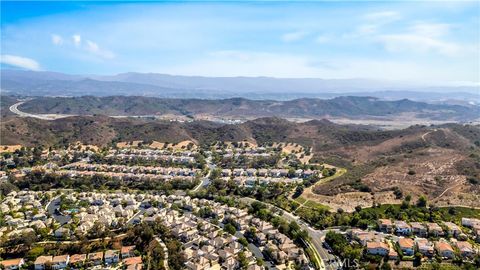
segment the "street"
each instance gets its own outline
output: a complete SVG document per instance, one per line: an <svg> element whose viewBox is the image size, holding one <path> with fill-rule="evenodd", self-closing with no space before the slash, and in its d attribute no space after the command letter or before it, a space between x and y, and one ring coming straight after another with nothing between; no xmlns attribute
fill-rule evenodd
<svg viewBox="0 0 480 270"><path fill-rule="evenodd" d="M59 212L60 204L60 196L58 196L54 198L48 203L46 208L48 213L61 225L67 224L71 219L71 217L67 215L64 215Z"/></svg>
<svg viewBox="0 0 480 270"><path fill-rule="evenodd" d="M328 251L323 247L322 243L325 236L328 231L322 230L317 230L311 227L300 219L299 217L292 214L288 212L273 205L263 202L261 202L276 210L281 212L283 218L290 222L295 221L303 230L307 231L308 234L314 247L320 256L322 261L322 269L332 270L339 268L334 264L329 264L330 260L336 259L336 257L328 253ZM245 197L240 199L242 200L251 203L255 201L260 202L260 201L247 197Z"/></svg>

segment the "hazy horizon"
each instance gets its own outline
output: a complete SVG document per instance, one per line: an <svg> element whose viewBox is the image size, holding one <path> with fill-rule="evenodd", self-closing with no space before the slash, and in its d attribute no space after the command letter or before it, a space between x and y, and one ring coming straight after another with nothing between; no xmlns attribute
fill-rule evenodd
<svg viewBox="0 0 480 270"><path fill-rule="evenodd" d="M49 71L69 74L108 75L131 72L169 74L175 76L306 78L333 79L359 79L432 85L463 85L480 86L479 32L475 30L479 20L480 2L374 2L315 2L299 4L282 2L210 3L183 2L141 3L107 2L2 2L2 48L1 69L20 68L26 70Z"/></svg>

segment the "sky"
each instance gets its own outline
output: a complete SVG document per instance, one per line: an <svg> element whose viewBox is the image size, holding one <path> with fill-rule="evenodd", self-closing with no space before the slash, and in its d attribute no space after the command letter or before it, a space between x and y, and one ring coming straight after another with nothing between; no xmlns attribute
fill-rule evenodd
<svg viewBox="0 0 480 270"><path fill-rule="evenodd" d="M113 74L127 72L147 72L180 75L225 76L261 76L303 78L361 78L418 82L437 82L456 85L480 85L480 2L413 1L409 2L380 1L370 2L361 1L347 2L332 1L316 2L116 2L40 2L1 1L1 67L62 72L74 74Z"/></svg>

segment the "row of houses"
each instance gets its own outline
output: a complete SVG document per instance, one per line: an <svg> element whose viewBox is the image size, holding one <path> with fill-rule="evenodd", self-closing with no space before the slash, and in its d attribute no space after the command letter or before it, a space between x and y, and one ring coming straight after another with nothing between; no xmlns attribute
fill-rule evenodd
<svg viewBox="0 0 480 270"><path fill-rule="evenodd" d="M453 259L456 254L466 260L473 259L479 252L469 241L459 241L455 239L451 239L450 242L443 238L436 241L431 241L425 238L416 238L412 239L410 238L400 237L395 244L399 245L397 250L401 250L403 256L412 256L417 252L426 257L432 257L436 254L444 259ZM366 254L386 256L393 260L398 260L399 258L398 252L386 241L376 240L372 241L366 242L365 246Z"/></svg>
<svg viewBox="0 0 480 270"><path fill-rule="evenodd" d="M249 168L247 169L237 168L232 170L228 169L224 169L220 172L222 177L239 177L243 176L252 177L256 176L260 177L283 178L287 177L292 178L307 178L316 175L321 177L321 172L316 170L306 170L298 169L292 172L287 169L266 169L262 168L262 169Z"/></svg>
<svg viewBox="0 0 480 270"><path fill-rule="evenodd" d="M248 177L242 176L240 177L234 177L233 179L229 177L223 177L221 178L225 181L233 180L234 181L236 185L241 186L249 187L253 187L257 185L263 185L277 183L284 183L288 184L301 183L303 182L303 179L297 178L289 178L281 177L283 178L261 177Z"/></svg>
<svg viewBox="0 0 480 270"><path fill-rule="evenodd" d="M146 166L133 166L119 165L97 164L92 164L81 162L77 162L62 167L63 169L79 171L93 171L102 172L123 173L142 174L146 174L176 176L194 176L202 172L198 169L182 168L168 167Z"/></svg>
<svg viewBox="0 0 480 270"><path fill-rule="evenodd" d="M449 235L459 239L463 239L464 240L468 238L467 234L463 232L462 228L458 225L452 222L443 222L439 224L435 222L428 222L424 223L420 222L412 222L408 223L404 221L398 220L393 221L393 222L389 219L378 219L378 227L380 231L387 233L394 233L398 235L402 235L406 236L411 235L416 235L422 237L439 237ZM461 220L464 227L466 223L471 224L471 228L473 229L472 233L474 237L478 240L480 235L480 222L475 223L474 219L465 219L465 218ZM468 223L469 220L473 220L472 222Z"/></svg>
<svg viewBox="0 0 480 270"><path fill-rule="evenodd" d="M111 150L110 149L109 154L113 155L117 154L121 154L148 155L163 155L176 156L193 157L196 153L196 152L188 150L178 151L172 151L165 149L148 149L128 148L124 148L122 149L115 150Z"/></svg>
<svg viewBox="0 0 480 270"><path fill-rule="evenodd" d="M53 173L59 175L64 175L70 177L92 177L96 175L105 177L109 177L115 180L123 181L128 182L142 181L155 180L164 181L179 180L184 181L191 182L195 181L196 176L170 175L151 174L139 173L129 173L113 172L91 171L66 170L60 170L53 172L45 172L48 173Z"/></svg>
<svg viewBox="0 0 480 270"><path fill-rule="evenodd" d="M40 270L51 269L55 270L66 269L83 269L86 267L91 267L103 265L115 265L121 263L124 269L131 270L142 270L142 258L138 256L135 256L135 246L124 246L119 250L110 250L88 253L89 254L57 255L58 256L44 255L38 256L33 263L35 270ZM17 258L1 261L0 260L0 265L2 265L5 270L16 270L21 268L25 263L24 258Z"/></svg>
<svg viewBox="0 0 480 270"><path fill-rule="evenodd" d="M416 236L412 238L404 236L397 237L381 232L371 231L367 231L359 229L351 229L348 233L350 239L359 243L365 248L366 254L386 256L393 260L398 260L400 257L397 251L401 251L403 256L412 256L418 251L422 256L431 257L437 254L441 257L447 259L452 259L456 254L466 260L471 259L477 254L479 254L479 249L468 241L452 238L448 241L444 238L439 238L438 240L432 241L424 237Z"/></svg>

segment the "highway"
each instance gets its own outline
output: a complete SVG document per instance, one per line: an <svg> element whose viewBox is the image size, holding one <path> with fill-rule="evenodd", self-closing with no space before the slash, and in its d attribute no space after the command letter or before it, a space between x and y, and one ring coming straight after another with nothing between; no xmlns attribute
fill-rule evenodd
<svg viewBox="0 0 480 270"><path fill-rule="evenodd" d="M20 111L18 108L19 106L28 101L29 100L25 100L14 104L9 107L9 110L13 113L18 115L22 117L30 117L39 119L44 120L53 120L68 117L74 115L54 114L32 114Z"/></svg>

